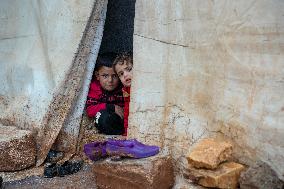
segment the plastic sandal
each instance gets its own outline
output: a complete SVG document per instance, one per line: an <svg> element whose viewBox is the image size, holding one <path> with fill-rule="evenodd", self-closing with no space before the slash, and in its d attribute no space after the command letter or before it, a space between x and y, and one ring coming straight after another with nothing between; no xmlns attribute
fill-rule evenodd
<svg viewBox="0 0 284 189"><path fill-rule="evenodd" d="M111 140L111 139L107 141L106 148L107 154L111 156L118 156L136 158L145 158L151 156L153 156L159 153L159 147L157 146L152 146L141 143L134 139L132 140Z"/></svg>
<svg viewBox="0 0 284 189"><path fill-rule="evenodd" d="M86 144L84 146L84 152L88 158L89 158L94 161L96 161L102 158L107 156L106 149L106 142L94 142Z"/></svg>

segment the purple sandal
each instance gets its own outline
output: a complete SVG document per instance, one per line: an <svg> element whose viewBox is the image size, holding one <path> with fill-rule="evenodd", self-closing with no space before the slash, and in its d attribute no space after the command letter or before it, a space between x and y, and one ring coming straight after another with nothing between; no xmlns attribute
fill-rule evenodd
<svg viewBox="0 0 284 189"><path fill-rule="evenodd" d="M125 157L138 158L143 158L151 156L153 156L159 153L159 147L157 146L151 146L143 144L134 139L130 140L108 140L106 146L106 148L107 154L113 156L113 155Z"/></svg>
<svg viewBox="0 0 284 189"><path fill-rule="evenodd" d="M91 143L85 144L84 147L84 152L88 158L89 158L94 161L100 160L99 159L107 156L106 149L106 142L93 142Z"/></svg>
<svg viewBox="0 0 284 189"><path fill-rule="evenodd" d="M141 158L145 158L151 156L153 156L159 153L159 148L158 146L154 146L146 145L140 142L135 139L127 140L118 140L108 139L107 141L103 142L95 142L87 144L84 147L84 151L87 156L92 160L95 161L99 159L108 155L111 156L129 157L138 159Z"/></svg>

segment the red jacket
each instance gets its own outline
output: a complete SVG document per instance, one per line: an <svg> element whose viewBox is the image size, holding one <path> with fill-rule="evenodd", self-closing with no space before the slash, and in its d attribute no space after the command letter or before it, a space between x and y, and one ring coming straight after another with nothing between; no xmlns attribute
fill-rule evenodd
<svg viewBox="0 0 284 189"><path fill-rule="evenodd" d="M107 91L103 89L102 88L99 82L96 80L91 83L88 95L86 104L87 106L86 111L88 116L91 117L95 117L96 113L102 110L106 109L109 111L113 112L116 110L115 109L114 105L118 105L122 107L124 106L124 102L121 87L117 87L114 91Z"/></svg>
<svg viewBox="0 0 284 189"><path fill-rule="evenodd" d="M123 90L124 104L124 134L122 135L127 136L128 121L129 111L130 95L130 87L123 87L122 92Z"/></svg>

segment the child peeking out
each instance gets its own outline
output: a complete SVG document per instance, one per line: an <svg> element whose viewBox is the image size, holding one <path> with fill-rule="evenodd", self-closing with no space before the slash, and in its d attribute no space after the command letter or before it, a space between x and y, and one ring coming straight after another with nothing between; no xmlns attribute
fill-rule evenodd
<svg viewBox="0 0 284 189"><path fill-rule="evenodd" d="M115 72L118 76L120 80L124 86L122 90L123 91L124 103L124 131L123 135L126 136L127 136L128 121L129 112L130 92L131 83L132 77L132 73L133 61L132 54L128 53L126 53L119 55L115 60L113 66L113 68Z"/></svg>
<svg viewBox="0 0 284 189"><path fill-rule="evenodd" d="M87 106L86 111L88 116L95 119L95 125L100 133L111 135L120 135L124 133L123 118L124 115L123 110L124 102L121 89L121 85L119 79L117 75L112 68L113 62L116 57L115 53L105 53L100 55L99 55L97 59L94 78L90 86L86 104Z"/></svg>

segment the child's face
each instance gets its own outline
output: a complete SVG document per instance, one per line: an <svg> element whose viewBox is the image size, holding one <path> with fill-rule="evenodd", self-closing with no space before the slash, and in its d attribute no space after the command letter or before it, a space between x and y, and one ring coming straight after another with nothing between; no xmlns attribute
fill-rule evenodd
<svg viewBox="0 0 284 189"><path fill-rule="evenodd" d="M98 80L103 89L109 91L113 91L119 84L119 79L117 75L113 70L114 69L104 66L102 66L99 70L95 72L97 80Z"/></svg>
<svg viewBox="0 0 284 189"><path fill-rule="evenodd" d="M132 74L132 66L131 64L127 64L126 60L123 64L116 64L115 67L116 72L119 78L124 86L129 87L131 86Z"/></svg>

